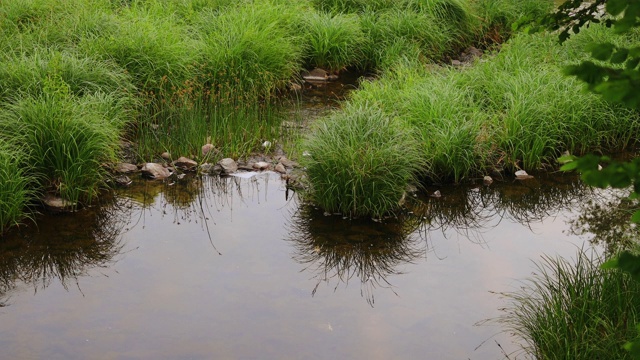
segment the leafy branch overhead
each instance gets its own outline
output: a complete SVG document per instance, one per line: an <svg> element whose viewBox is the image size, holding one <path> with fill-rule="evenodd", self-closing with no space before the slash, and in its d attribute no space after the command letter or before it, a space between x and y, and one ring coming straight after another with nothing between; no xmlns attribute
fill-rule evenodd
<svg viewBox="0 0 640 360"><path fill-rule="evenodd" d="M608 43L602 44L592 44L588 49L595 61L584 61L580 64L568 66L565 70L566 74L575 76L586 83L590 90L603 96L606 100L621 103L629 107L640 108L640 94L637 90L640 86L640 46L627 48ZM581 28L592 23L603 23L609 27L613 26L615 32L621 34L627 33L633 28L639 26L640 10L640 0L596 0L588 3L580 0L569 0L560 5L556 12L544 18L541 25L554 30L560 30L559 39L562 43L572 35L579 33Z"/></svg>

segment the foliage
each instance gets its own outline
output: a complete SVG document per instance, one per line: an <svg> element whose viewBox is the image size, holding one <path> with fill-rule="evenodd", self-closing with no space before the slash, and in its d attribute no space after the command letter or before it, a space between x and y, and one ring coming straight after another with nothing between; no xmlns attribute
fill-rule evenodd
<svg viewBox="0 0 640 360"><path fill-rule="evenodd" d="M302 159L310 187L309 197L324 210L333 213L337 212L350 217L366 216L381 217L397 209L408 184L415 181L417 172L422 168L422 155L410 127L397 119L386 115L373 104L364 104L357 106L348 106L343 110L313 124L313 130L305 141L302 147L310 154Z"/></svg>
<svg viewBox="0 0 640 360"><path fill-rule="evenodd" d="M575 76L586 83L590 90L601 95L607 100L621 103L634 108L640 108L640 94L637 90L640 86L640 46L622 47L609 42L593 44L588 48L595 61L584 61L579 64L567 67L566 74ZM608 27L612 26L617 34L629 33L637 26L640 15L640 5L637 1L615 0L597 0L583 4L581 0L569 0L562 4L554 14L546 18L542 23L556 30L560 30L559 38L561 42L580 32L582 27L590 24L604 22Z"/></svg>

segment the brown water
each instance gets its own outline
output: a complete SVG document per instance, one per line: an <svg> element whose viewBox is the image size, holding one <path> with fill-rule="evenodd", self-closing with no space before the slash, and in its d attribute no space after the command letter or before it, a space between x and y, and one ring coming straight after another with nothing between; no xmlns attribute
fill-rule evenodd
<svg viewBox="0 0 640 360"><path fill-rule="evenodd" d="M143 181L121 191L106 204L71 215L39 217L38 228L23 228L0 243L0 344L3 359L478 359L505 359L503 352L515 352L519 346L497 325L476 324L499 315L505 301L491 292L514 290L534 269L532 262L543 254L573 256L588 238L571 235L571 221L589 209L580 205L603 194L583 188L575 178L567 177L496 183L490 187L466 187L440 188L443 198L420 197L409 214L379 223L367 220L349 221L300 204L274 173L265 173L249 178L190 177L173 184Z"/></svg>

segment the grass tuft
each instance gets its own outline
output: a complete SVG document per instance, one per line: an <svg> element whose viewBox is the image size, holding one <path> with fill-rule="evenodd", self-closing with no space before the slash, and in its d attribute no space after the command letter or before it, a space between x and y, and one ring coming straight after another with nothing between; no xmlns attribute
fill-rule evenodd
<svg viewBox="0 0 640 360"><path fill-rule="evenodd" d="M622 348L626 341L638 336L635 325L640 319L640 284L632 279L628 275L616 270L604 270L600 268L601 260L580 251L574 263L562 258L543 257L541 262L537 264L534 276L523 283L520 289L504 295L510 302L505 309L505 314L498 320L511 332L524 340L523 349L525 353L538 359L590 359L631 359L630 353Z"/></svg>
<svg viewBox="0 0 640 360"><path fill-rule="evenodd" d="M352 217L369 215L380 217L396 210L408 184L416 180L416 175L423 165L418 143L407 125L396 119L388 116L371 104L362 106L349 106L344 110L314 124L314 130L303 144L303 148L311 154L302 159L309 182L311 199L326 211L339 213Z"/></svg>

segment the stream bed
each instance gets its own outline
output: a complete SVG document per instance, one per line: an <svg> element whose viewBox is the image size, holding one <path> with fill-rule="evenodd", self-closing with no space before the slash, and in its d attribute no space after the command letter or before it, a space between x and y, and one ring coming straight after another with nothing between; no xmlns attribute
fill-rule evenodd
<svg viewBox="0 0 640 360"><path fill-rule="evenodd" d="M0 243L0 345L5 359L489 359L522 358L517 340L505 333L498 323L484 321L499 316L507 301L496 293L515 290L535 269L534 263L544 254L574 258L578 249L591 247L589 233L578 237L575 220L589 211L588 201L599 203L610 194L584 187L575 176L539 176L525 181L505 180L486 186L440 187L441 198L417 194L406 214L378 222L368 219L350 220L304 205L275 173L265 172L249 177L186 177L174 183L138 180L100 205L72 214L38 216L35 226L17 228Z"/></svg>

